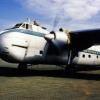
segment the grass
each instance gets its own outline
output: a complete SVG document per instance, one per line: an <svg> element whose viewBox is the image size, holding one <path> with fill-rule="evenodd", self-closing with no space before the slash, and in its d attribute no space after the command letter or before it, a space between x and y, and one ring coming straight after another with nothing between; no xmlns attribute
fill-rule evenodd
<svg viewBox="0 0 100 100"><path fill-rule="evenodd" d="M64 73L63 74L63 69L61 69L56 66L45 66L41 65L37 66L33 66L26 71L20 72L16 69L16 65L9 64L1 61L0 68L0 100L100 100L100 70L96 68L96 70L88 70L86 67L86 71L82 70L77 73L72 75L68 75Z"/></svg>

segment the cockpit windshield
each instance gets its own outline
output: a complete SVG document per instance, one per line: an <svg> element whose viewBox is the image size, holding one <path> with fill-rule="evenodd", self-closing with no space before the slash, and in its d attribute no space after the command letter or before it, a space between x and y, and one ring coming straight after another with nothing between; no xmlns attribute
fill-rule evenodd
<svg viewBox="0 0 100 100"><path fill-rule="evenodd" d="M27 31L25 30L30 31L39 32L44 33L48 33L48 32L45 27L40 26L40 25L35 22L34 23L32 22L20 22L18 23L14 26L11 28L5 30L12 30L17 31L15 30Z"/></svg>
<svg viewBox="0 0 100 100"><path fill-rule="evenodd" d="M23 23L19 23L15 25L12 29L17 28L21 28L28 29L32 30L32 25L30 24Z"/></svg>
<svg viewBox="0 0 100 100"><path fill-rule="evenodd" d="M18 28L23 24L21 23L17 24L12 28Z"/></svg>

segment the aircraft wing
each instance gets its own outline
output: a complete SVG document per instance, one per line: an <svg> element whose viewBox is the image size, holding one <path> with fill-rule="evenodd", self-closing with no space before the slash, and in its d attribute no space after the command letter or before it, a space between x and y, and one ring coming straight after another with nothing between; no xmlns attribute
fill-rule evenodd
<svg viewBox="0 0 100 100"><path fill-rule="evenodd" d="M77 31L73 31L69 32L70 36L70 38L71 44L70 44L72 48L76 49L77 50L82 50L88 48L93 45L100 44L100 29L91 29L93 30L89 30Z"/></svg>

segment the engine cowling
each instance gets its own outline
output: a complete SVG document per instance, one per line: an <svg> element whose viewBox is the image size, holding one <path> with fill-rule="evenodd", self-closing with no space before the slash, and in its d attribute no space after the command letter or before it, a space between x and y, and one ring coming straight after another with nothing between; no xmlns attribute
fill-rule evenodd
<svg viewBox="0 0 100 100"><path fill-rule="evenodd" d="M60 43L65 44L69 44L70 42L69 43L70 40L68 34L67 34L64 32L56 32L55 35L55 40Z"/></svg>
<svg viewBox="0 0 100 100"><path fill-rule="evenodd" d="M50 34L45 35L44 39L45 38L47 40L53 40L61 44L70 44L71 43L69 31L65 30L64 31L54 32L50 32Z"/></svg>
<svg viewBox="0 0 100 100"><path fill-rule="evenodd" d="M58 52L58 53L61 55L60 60L62 56L63 61L67 64L65 65L67 65L71 63L71 53L72 55L71 51L72 52L69 47L70 43L71 45L71 40L70 31L66 30L62 30L64 31L54 32L50 32L50 34L46 34L44 38L48 41L50 41L47 43L52 44L57 48ZM56 51L54 50L56 49L52 50L52 51Z"/></svg>

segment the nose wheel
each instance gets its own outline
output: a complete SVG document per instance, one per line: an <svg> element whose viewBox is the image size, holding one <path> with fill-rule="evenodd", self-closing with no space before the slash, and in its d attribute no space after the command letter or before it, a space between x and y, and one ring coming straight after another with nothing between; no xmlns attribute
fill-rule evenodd
<svg viewBox="0 0 100 100"><path fill-rule="evenodd" d="M18 65L18 69L21 70L26 70L27 68L27 64L23 63L21 63Z"/></svg>

